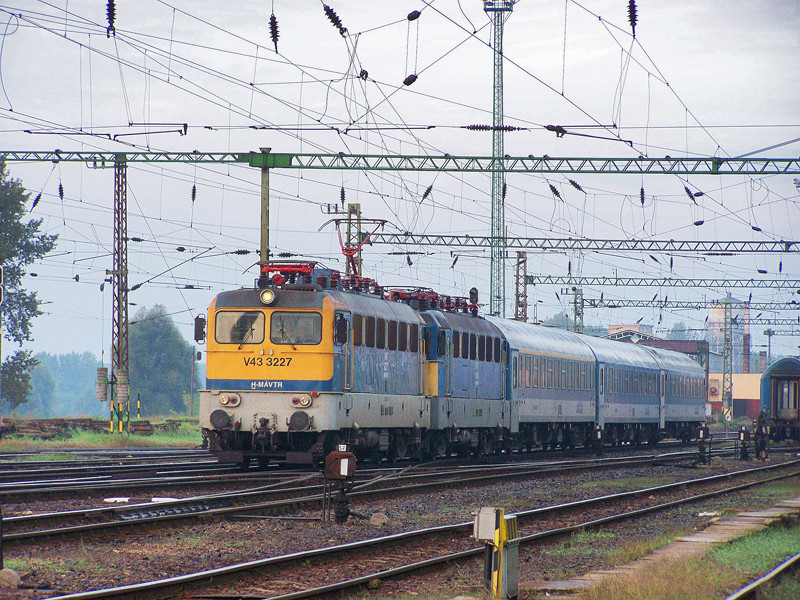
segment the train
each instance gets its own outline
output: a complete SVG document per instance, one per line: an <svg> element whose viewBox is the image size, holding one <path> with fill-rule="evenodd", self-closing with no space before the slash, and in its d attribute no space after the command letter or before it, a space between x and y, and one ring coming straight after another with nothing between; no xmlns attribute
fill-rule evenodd
<svg viewBox="0 0 800 600"><path fill-rule="evenodd" d="M345 443L361 460L423 459L582 445L657 443L664 436L690 441L706 417L707 382L704 368L684 354L479 314L478 292L474 287L467 297L445 296L426 288L382 288L372 279L340 273L315 262L274 261L260 264L260 275L252 287L220 292L196 322L195 340L207 343L206 389L200 392L200 427L218 461L247 465L254 459L263 465L275 460L293 464L319 464L326 454Z"/></svg>
<svg viewBox="0 0 800 600"><path fill-rule="evenodd" d="M800 357L787 357L779 360L769 366L762 374L760 386L761 414L773 440L782 441L787 439L800 440L800 409L797 405L800 401Z"/></svg>

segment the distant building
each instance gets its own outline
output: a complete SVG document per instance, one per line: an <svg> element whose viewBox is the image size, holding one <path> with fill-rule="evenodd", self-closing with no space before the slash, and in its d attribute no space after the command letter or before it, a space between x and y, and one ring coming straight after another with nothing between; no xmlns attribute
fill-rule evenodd
<svg viewBox="0 0 800 600"><path fill-rule="evenodd" d="M749 303L732 298L729 293L727 297L731 304L732 368L734 373L743 373L751 371L750 356ZM725 313L724 300L720 302L710 309L706 337L709 343L710 359L710 371L715 372L723 372L722 358L724 342L724 317Z"/></svg>
<svg viewBox="0 0 800 600"><path fill-rule="evenodd" d="M761 375L757 373L733 373L732 378L732 418L746 417L752 419L757 418L760 408L760 385ZM711 405L712 411L722 411L722 372L711 372L709 375L708 400Z"/></svg>

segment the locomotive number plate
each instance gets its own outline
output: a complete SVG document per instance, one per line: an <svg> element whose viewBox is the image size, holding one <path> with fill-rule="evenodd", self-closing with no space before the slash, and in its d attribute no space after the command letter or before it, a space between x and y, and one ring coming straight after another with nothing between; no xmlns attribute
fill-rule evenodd
<svg viewBox="0 0 800 600"><path fill-rule="evenodd" d="M284 367L288 367L292 361L292 357L243 357L244 365L247 366L251 366Z"/></svg>

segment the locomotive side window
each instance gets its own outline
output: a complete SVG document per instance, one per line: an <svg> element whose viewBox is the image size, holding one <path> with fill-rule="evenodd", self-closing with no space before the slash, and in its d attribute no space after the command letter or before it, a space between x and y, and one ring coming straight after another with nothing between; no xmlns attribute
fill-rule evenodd
<svg viewBox="0 0 800 600"><path fill-rule="evenodd" d="M279 311L272 313L270 321L270 340L273 344L292 345L315 345L320 343L322 338L322 317L321 313L305 312L290 312Z"/></svg>
<svg viewBox="0 0 800 600"><path fill-rule="evenodd" d="M461 333L457 331L453 331L452 335L453 353L453 358L460 358L460 339Z"/></svg>
<svg viewBox="0 0 800 600"><path fill-rule="evenodd" d="M493 361L492 355L493 345L493 339L490 337L486 337L486 355L485 359L488 363Z"/></svg>
<svg viewBox="0 0 800 600"><path fill-rule="evenodd" d="M478 338L478 361L485 361L486 355L486 337L481 334Z"/></svg>
<svg viewBox="0 0 800 600"><path fill-rule="evenodd" d="M388 326L388 350L397 350L398 327L398 323L395 321L389 321Z"/></svg>
<svg viewBox="0 0 800 600"><path fill-rule="evenodd" d="M397 349L400 351L407 351L408 347L408 324L404 322L400 322L398 325L398 344Z"/></svg>
<svg viewBox="0 0 800 600"><path fill-rule="evenodd" d="M440 329L438 333L437 340L437 355L440 357L445 356L446 352L447 338L445 329Z"/></svg>
<svg viewBox="0 0 800 600"><path fill-rule="evenodd" d="M470 334L470 360L477 360L477 338L476 334Z"/></svg>
<svg viewBox="0 0 800 600"><path fill-rule="evenodd" d="M254 311L221 311L216 313L215 322L215 339L218 343L237 344L241 345L248 344L260 344L264 342L265 332L265 313Z"/></svg>
<svg viewBox="0 0 800 600"><path fill-rule="evenodd" d="M353 344L360 347L363 343L363 324L364 318L360 315L353 315Z"/></svg>
<svg viewBox="0 0 800 600"><path fill-rule="evenodd" d="M500 338L494 338L494 351L493 356L494 362L498 363L501 362L501 342Z"/></svg>
<svg viewBox="0 0 800 600"><path fill-rule="evenodd" d="M418 324L412 324L409 329L409 350L414 353L418 353L419 343L419 339Z"/></svg>
<svg viewBox="0 0 800 600"><path fill-rule="evenodd" d="M365 338L366 343L364 344L368 347L375 347L375 339L376 321L375 317L369 316L366 317Z"/></svg>
<svg viewBox="0 0 800 600"><path fill-rule="evenodd" d="M376 324L376 343L375 347L381 349L385 348L386 342L386 320L382 319L377 319Z"/></svg>

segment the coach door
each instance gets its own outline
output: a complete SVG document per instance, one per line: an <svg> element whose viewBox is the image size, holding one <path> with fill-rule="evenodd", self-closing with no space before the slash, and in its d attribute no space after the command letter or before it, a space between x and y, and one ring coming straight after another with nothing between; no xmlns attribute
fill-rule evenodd
<svg viewBox="0 0 800 600"><path fill-rule="evenodd" d="M605 382L605 364L601 362L598 365L598 379L596 387L597 392L597 396L595 400L595 420L596 426L602 429L604 428Z"/></svg>
<svg viewBox="0 0 800 600"><path fill-rule="evenodd" d="M335 350L342 356L343 380L343 390L348 391L352 390L353 386L353 364L354 360L353 353L352 317L350 313L342 312L337 312L334 321L334 338Z"/></svg>
<svg viewBox="0 0 800 600"><path fill-rule="evenodd" d="M658 388L659 398L659 427L662 431L665 429L666 405L666 376L664 370L659 370L659 384Z"/></svg>

